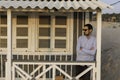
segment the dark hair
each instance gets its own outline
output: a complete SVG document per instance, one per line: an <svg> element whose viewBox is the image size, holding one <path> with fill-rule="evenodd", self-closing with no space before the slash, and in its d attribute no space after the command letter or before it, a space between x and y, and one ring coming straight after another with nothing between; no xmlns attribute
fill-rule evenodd
<svg viewBox="0 0 120 80"><path fill-rule="evenodd" d="M86 24L84 25L88 27L88 29L92 29L93 31L93 26L90 24Z"/></svg>

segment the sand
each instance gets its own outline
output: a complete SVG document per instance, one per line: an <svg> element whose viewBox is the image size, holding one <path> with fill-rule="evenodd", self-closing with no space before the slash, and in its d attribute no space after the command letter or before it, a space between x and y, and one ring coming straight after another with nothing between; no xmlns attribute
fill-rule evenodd
<svg viewBox="0 0 120 80"><path fill-rule="evenodd" d="M110 22L103 22L102 27L102 74L101 72L102 76L102 80L120 80L120 23ZM94 27L96 26L96 22L92 22L91 25L92 23ZM95 29L93 33L94 36L95 34L95 32L96 28L93 29Z"/></svg>

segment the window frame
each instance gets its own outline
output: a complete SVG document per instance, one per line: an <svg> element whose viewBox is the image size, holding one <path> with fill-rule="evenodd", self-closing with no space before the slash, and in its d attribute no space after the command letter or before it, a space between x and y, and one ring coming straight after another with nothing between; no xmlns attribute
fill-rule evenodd
<svg viewBox="0 0 120 80"><path fill-rule="evenodd" d="M13 17L13 30L12 28L13 32L13 42L12 46L13 44L12 48L13 46L13 51L15 52L19 51L17 52L26 52L30 51L30 47L31 39L30 34L31 36L31 28L30 19L30 15L28 14L18 14L16 13ZM17 42L16 44L17 40L18 39L28 39L28 48L17 48ZM23 36L17 36L16 30L17 32L17 27L22 28L28 28L28 36L27 37ZM25 25L21 24L17 24L17 16L28 16L28 24Z"/></svg>
<svg viewBox="0 0 120 80"><path fill-rule="evenodd" d="M42 13L27 13L27 14L23 12L19 13L18 12L14 12L13 14L12 12L12 49L14 53L21 52L25 52L25 53L29 52L42 54L46 53L57 54L73 54L73 13L66 13L68 12L60 13L44 13L46 12ZM64 28L64 26L58 25L56 26L55 23L55 16L67 16L67 21L66 36L66 49L54 49L55 43L55 39L60 39L60 37L51 37L51 36L47 38L51 39L50 46L51 47L53 48L49 49L44 49L46 48L39 49L37 43L38 45L38 38L39 32L36 30L38 30L38 24L39 20L38 20L39 15L50 15L52 19L51 22L52 23L51 26L47 26L47 25L42 28L46 27L50 27L53 26L53 28L49 31L51 32L50 35L55 36L55 25L56 27L57 28ZM18 25L16 24L17 20L17 17L18 15L23 16L28 16L28 38L27 36L28 42L28 48L16 48L16 38L17 40L16 33L16 29L17 27L21 27L21 26L25 27L27 25ZM0 48L1 51L3 52L7 52L7 48ZM7 27L7 24L3 25L0 24L0 26L4 26ZM21 39L25 38L23 37L19 38ZM65 37L61 37L64 39L65 39ZM7 35L5 38L7 39ZM53 43L54 45L52 45ZM36 33L37 32L37 35Z"/></svg>
<svg viewBox="0 0 120 80"><path fill-rule="evenodd" d="M51 39L50 42L50 48L38 48L38 45L36 45L36 51L43 52L48 52L55 53L59 52L68 53L72 53L71 46L72 46L72 42L69 41L71 40L70 37L71 39L70 35L74 35L69 32L72 26L70 26L71 20L71 14L69 13L70 14L66 13L65 14L63 13L54 14L50 13L52 14L38 14L37 17L38 17L37 20L37 27L35 28L38 28L40 26L45 26L42 28L49 27L50 27L51 31L50 29L51 34L50 32L51 35L49 39ZM51 25L50 26L46 25L47 26L41 25L39 25L39 16L41 16L42 15L47 16L51 16ZM66 16L67 17L66 20L67 20L66 23L67 21L66 25L55 25L55 16ZM66 28L66 37L55 37L55 28ZM66 49L59 48L55 48L55 43L55 39L60 39L58 40L62 39L60 40L66 40ZM35 44L38 44L38 40L36 36L36 41L37 43ZM37 33L38 34L39 34L38 30ZM45 37L42 38L45 39ZM67 24L67 28L66 26ZM54 45L52 45L53 43Z"/></svg>
<svg viewBox="0 0 120 80"><path fill-rule="evenodd" d="M0 28L3 27L7 28L7 24L1 24L1 16L6 16L6 14L0 14ZM3 39L7 39L7 36L0 36L0 40ZM6 48L2 48L1 46L0 50L2 51L6 51L8 49Z"/></svg>

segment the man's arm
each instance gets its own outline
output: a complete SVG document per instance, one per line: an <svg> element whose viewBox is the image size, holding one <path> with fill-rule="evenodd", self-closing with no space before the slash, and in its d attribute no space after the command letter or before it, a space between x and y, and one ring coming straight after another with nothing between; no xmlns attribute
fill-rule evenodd
<svg viewBox="0 0 120 80"><path fill-rule="evenodd" d="M82 49L83 48L79 46L82 46L80 45L81 39L81 37L79 37L77 42L76 51L77 53L81 53Z"/></svg>
<svg viewBox="0 0 120 80"><path fill-rule="evenodd" d="M93 45L94 46L89 49L82 48L82 50L83 52L88 54L91 55L95 55L96 51L96 39L93 44Z"/></svg>

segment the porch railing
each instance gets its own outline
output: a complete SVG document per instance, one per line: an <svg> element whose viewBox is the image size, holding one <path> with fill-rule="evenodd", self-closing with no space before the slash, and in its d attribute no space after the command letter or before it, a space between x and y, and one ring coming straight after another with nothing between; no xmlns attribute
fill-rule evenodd
<svg viewBox="0 0 120 80"><path fill-rule="evenodd" d="M55 80L56 75L57 76L61 76L65 79L63 80L68 80L77 79L81 77L83 75L89 71L92 71L92 75L93 75L91 80L95 80L95 75L94 75L96 70L95 67L95 62L77 62L73 60L73 55L63 54L60 55L56 54L58 55L52 54L53 55L47 54L43 54L39 55L32 53L34 54L13 54L12 61L13 59L12 66L12 74L13 80L35 80L33 79L38 80ZM0 54L0 80L5 80L5 66L6 68L5 64L6 54ZM75 66L78 65L87 65L89 66L85 71L78 75L75 75Z"/></svg>
<svg viewBox="0 0 120 80"><path fill-rule="evenodd" d="M73 55L67 54L59 54L61 55L55 54L44 54L30 53L13 53L12 60L17 61L30 61L28 60L35 61L73 61ZM5 63L6 57L6 53L0 53L0 80L4 80L5 78L5 71L6 73L5 69L6 71L5 67L6 67ZM36 68L36 65L31 66L33 65L29 66L30 65L21 65L22 69L25 69L25 70L28 74L31 70ZM19 75L16 75L17 78L19 78ZM67 67L64 68L67 70ZM28 69L25 68L27 67ZM39 75L39 70L38 73Z"/></svg>
<svg viewBox="0 0 120 80"><path fill-rule="evenodd" d="M95 80L95 63L93 62L69 62L71 61L63 62L42 62L44 61L40 62L35 62L37 61L33 62L34 61L30 62L32 61L27 62L23 62L19 61L21 62L16 61L18 62L13 62L13 75L12 73L13 77L13 80L16 80L16 76L19 75L19 78L22 78L22 80L55 80L56 75L57 76L61 76L65 79L63 80L79 80L79 78L85 74L90 71L92 72L92 77L91 77L92 79L90 80ZM73 71L75 67L75 65L79 65L83 66L85 65L89 66L88 68L81 73L77 75L76 74L75 76ZM31 66L36 66L34 70L32 69L31 71L27 72L26 71L26 70L21 67L22 65L27 66L29 66L29 67L27 67L25 68L29 70L30 67ZM65 69L66 68L68 69Z"/></svg>

